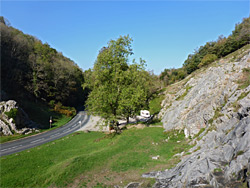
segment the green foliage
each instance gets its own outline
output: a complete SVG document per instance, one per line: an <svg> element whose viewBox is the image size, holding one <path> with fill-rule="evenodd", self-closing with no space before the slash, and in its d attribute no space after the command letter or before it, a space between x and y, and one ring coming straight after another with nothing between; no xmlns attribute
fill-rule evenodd
<svg viewBox="0 0 250 188"><path fill-rule="evenodd" d="M212 119L213 121L222 116L224 115L221 113L221 111L222 107L217 107L215 110L214 115Z"/></svg>
<svg viewBox="0 0 250 188"><path fill-rule="evenodd" d="M250 40L250 17L243 19L242 23L236 25L234 30L229 37L219 36L216 41L208 42L203 46L201 46L197 49L193 53L188 55L188 57L185 61L182 68L176 69L166 69L161 73L160 78L163 82L167 85L174 83L177 81L181 80L196 70L204 66L208 65L217 59L224 57L233 52L248 44ZM245 86L248 84L244 85Z"/></svg>
<svg viewBox="0 0 250 188"><path fill-rule="evenodd" d="M241 79L238 80L239 88L240 89L244 89L250 85L250 68L244 68L243 70L243 74L241 78Z"/></svg>
<svg viewBox="0 0 250 188"><path fill-rule="evenodd" d="M234 112L237 112L239 110L240 106L238 103L238 101L234 101L236 102L232 103L232 107L234 108Z"/></svg>
<svg viewBox="0 0 250 188"><path fill-rule="evenodd" d="M47 130L50 126L49 122L50 118L51 116L53 120L52 124L52 128L55 128L61 126L70 120L74 114L73 113L71 117L67 117L67 116L56 111L51 107L41 102L33 102L33 100L26 100L28 99L20 101L20 104L25 112L28 114L32 121L33 121L39 124L41 129Z"/></svg>
<svg viewBox="0 0 250 188"><path fill-rule="evenodd" d="M5 19L1 17L0 27L1 29L1 77L2 89L14 98L25 98L28 96L33 96L37 99L45 100L47 103L52 100L56 102L60 102L65 105L72 106L76 106L83 103L85 94L81 86L84 81L82 70L71 60L65 57L54 49L47 43L43 43L35 37L25 34L19 30L12 27L5 23ZM17 95L17 91L19 91Z"/></svg>
<svg viewBox="0 0 250 188"><path fill-rule="evenodd" d="M145 71L145 62L140 58L140 64L138 64L134 61L130 66L128 63L128 57L133 54L131 47L132 39L128 36L121 36L116 40L112 40L108 43L108 47L103 47L100 51L92 71L87 71L86 74L88 79L83 87L91 89L87 102L87 110L104 118L108 121L116 122L118 117L123 117L127 118L134 116L143 107L144 107L151 94L153 86L150 81L152 77L149 72Z"/></svg>
<svg viewBox="0 0 250 188"><path fill-rule="evenodd" d="M9 112L5 112L5 114L9 117L7 118L11 118L15 121L18 111L18 109L16 108L12 108Z"/></svg>
<svg viewBox="0 0 250 188"><path fill-rule="evenodd" d="M208 54L206 55L205 55L201 61L201 63L197 66L200 68L204 66L206 66L215 61L218 57L214 54Z"/></svg>
<svg viewBox="0 0 250 188"><path fill-rule="evenodd" d="M241 150L237 152L236 156L243 155L244 153L245 152Z"/></svg>
<svg viewBox="0 0 250 188"><path fill-rule="evenodd" d="M187 72L182 68L178 68L180 69L163 69L165 70L161 73L159 78L163 81L164 85L169 85L174 83L183 79L187 76Z"/></svg>
<svg viewBox="0 0 250 188"><path fill-rule="evenodd" d="M15 140L22 138L28 137L29 136L34 135L34 133L30 133L32 134L24 135L17 134L6 136L1 135L0 138L0 143L3 143Z"/></svg>
<svg viewBox="0 0 250 188"><path fill-rule="evenodd" d="M184 93L180 96L178 96L176 100L183 100L186 95L187 95L189 91L192 87L192 86L187 85L185 89L186 89Z"/></svg>
<svg viewBox="0 0 250 188"><path fill-rule="evenodd" d="M237 50L245 45L247 45L250 39L250 18L244 18L241 24L236 24L235 29L229 37L227 38L220 36L216 42L208 42L203 46L202 46L197 50L196 50L194 54L189 55L187 60L184 63L184 67L187 71L188 75L189 74L194 71L200 67L207 65L212 62L216 60L218 58L224 57L229 54Z"/></svg>
<svg viewBox="0 0 250 188"><path fill-rule="evenodd" d="M0 136L0 143L3 143L19 139L31 136L37 134L41 133L42 132L47 131L47 129L41 129L39 133L34 132L30 134L26 135L12 133L15 135L5 136ZM53 119L52 128L49 130L52 130L66 124L67 123L71 120L71 117L68 117L64 115L60 116L57 116L53 117Z"/></svg>
<svg viewBox="0 0 250 188"><path fill-rule="evenodd" d="M49 143L22 152L8 156L1 157L1 169L0 174L1 176L0 187L67 187L72 186L72 183L78 181L79 183L74 186L79 187L84 184L88 187L94 187L89 184L91 183L101 182L105 184L111 183L107 187L113 187L112 182L107 179L112 180L112 177L117 176L117 173L136 174L140 174L145 173L153 169L158 170L171 167L174 163L178 162L178 158L172 156L179 151L187 151L190 147L185 138L183 131L180 133L176 131L176 135L170 132L163 134L163 128L153 128L145 128L141 130L133 129L122 132L124 133L108 139L104 133L96 132L87 133L79 132ZM99 177L105 176L107 181L100 181L92 176ZM160 155L160 160L152 160L151 156ZM168 142L163 141L169 136L171 136ZM90 175L89 178L78 178ZM124 176L123 181L128 177ZM159 143L157 145L151 143Z"/></svg>
<svg viewBox="0 0 250 188"><path fill-rule="evenodd" d="M195 138L199 137L205 130L205 128L201 128L200 131L193 137Z"/></svg>
<svg viewBox="0 0 250 188"><path fill-rule="evenodd" d="M250 91L246 92L242 92L240 96L238 97L237 101L242 99L246 97L250 92Z"/></svg>
<svg viewBox="0 0 250 188"><path fill-rule="evenodd" d="M62 114L66 115L68 117L75 116L76 114L76 109L73 107L69 107L63 106L59 101L58 103L54 105L54 111L59 113Z"/></svg>
<svg viewBox="0 0 250 188"><path fill-rule="evenodd" d="M208 120L208 122L211 126L213 122L213 118L212 118Z"/></svg>
<svg viewBox="0 0 250 188"><path fill-rule="evenodd" d="M149 110L151 115L156 114L158 114L160 112L161 108L161 103L164 98L164 97L165 96L162 95L158 96L152 99L149 103Z"/></svg>
<svg viewBox="0 0 250 188"><path fill-rule="evenodd" d="M195 152L201 149L201 147L199 146L193 151Z"/></svg>
<svg viewBox="0 0 250 188"><path fill-rule="evenodd" d="M222 172L222 169L218 168L216 168L215 167L214 172Z"/></svg>

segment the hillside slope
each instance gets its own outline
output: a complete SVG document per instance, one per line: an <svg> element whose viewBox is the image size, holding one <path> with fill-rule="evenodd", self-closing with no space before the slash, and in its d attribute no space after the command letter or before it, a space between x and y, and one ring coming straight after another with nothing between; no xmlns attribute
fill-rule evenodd
<svg viewBox="0 0 250 188"><path fill-rule="evenodd" d="M213 63L211 67L196 71L184 80L171 87L177 91L175 94L166 91L166 98L162 105L164 106L160 114L166 131L173 129L184 129L186 137L193 138L192 144L196 144L182 159L182 160L175 168L161 172L152 172L143 176L156 178L157 182L153 187L237 187L243 183L250 185L250 45L248 45L221 60Z"/></svg>
<svg viewBox="0 0 250 188"><path fill-rule="evenodd" d="M51 47L48 43L42 43L40 40L33 36L26 34L10 25L4 17L0 16L1 44L1 91L0 100L5 100L14 99L20 103L23 99L44 101L46 103L56 104L58 102L62 103L63 105L76 107L77 106L84 103L85 95L81 85L84 83L83 72L72 60L66 57L55 49Z"/></svg>
<svg viewBox="0 0 250 188"><path fill-rule="evenodd" d="M219 124L226 121L232 117L236 106L237 99L249 90L245 89L249 84L250 54L250 45L248 45L225 58L213 63L211 67L202 69L192 74L181 82L175 84L176 90L180 90L174 94L171 94L169 90L166 91L166 98L163 102L163 108L160 113L163 123L165 129L168 130L175 128L176 129L185 129L186 136L193 136L198 133L201 128L205 128L210 126L213 124Z"/></svg>

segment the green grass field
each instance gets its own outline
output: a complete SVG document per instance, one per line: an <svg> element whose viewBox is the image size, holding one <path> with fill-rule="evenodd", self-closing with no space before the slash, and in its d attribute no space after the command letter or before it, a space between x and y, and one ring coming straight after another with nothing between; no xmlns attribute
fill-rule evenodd
<svg viewBox="0 0 250 188"><path fill-rule="evenodd" d="M120 135L113 136L98 132L85 133L81 132L73 134L53 142L28 150L8 156L1 157L1 176L0 187L84 187L111 187L115 185L125 185L131 181L142 181L141 174L153 170L163 170L172 166L180 160L172 155L186 150L191 147L185 138L183 132L179 133L177 132L163 133L163 129L158 127L147 127L143 129L132 129L126 130ZM151 179L142 179L148 187L153 183ZM160 155L159 160L152 160L152 156ZM169 137L168 143L164 140ZM176 141L182 141L179 143Z"/></svg>

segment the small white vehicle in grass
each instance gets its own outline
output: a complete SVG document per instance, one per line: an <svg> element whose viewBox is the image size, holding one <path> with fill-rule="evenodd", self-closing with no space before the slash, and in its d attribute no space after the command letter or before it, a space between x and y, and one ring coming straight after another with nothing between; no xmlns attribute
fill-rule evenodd
<svg viewBox="0 0 250 188"><path fill-rule="evenodd" d="M150 112L147 110L141 110L140 112L140 116L146 118L150 118L151 116L150 117Z"/></svg>

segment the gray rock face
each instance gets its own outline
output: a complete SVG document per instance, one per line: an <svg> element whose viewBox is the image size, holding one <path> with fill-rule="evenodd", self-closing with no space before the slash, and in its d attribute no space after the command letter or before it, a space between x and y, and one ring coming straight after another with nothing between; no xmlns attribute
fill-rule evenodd
<svg viewBox="0 0 250 188"><path fill-rule="evenodd" d="M250 115L239 120L235 127L230 131L213 131L209 132L199 141L195 147L190 150L191 155L183 157L182 160L175 168L161 172L154 172L142 175L143 177L152 178L156 178L157 182L154 187L220 187L237 187L240 182L247 182L250 187ZM249 105L243 109L249 111ZM223 126L227 127L227 122Z"/></svg>
<svg viewBox="0 0 250 188"><path fill-rule="evenodd" d="M245 56L236 62L230 62L222 60L214 66L197 74L195 77L189 79L182 89L173 97L167 96L167 101L163 101L163 106L168 106L168 108L163 107L161 114L165 130L176 129L184 129L186 137L193 136L198 133L201 128L205 128L205 131L197 138L192 141L195 146L189 150L190 155L182 156L182 160L176 167L164 171L152 172L142 175L146 178L156 178L155 188L166 187L172 188L185 187L237 187L244 182L250 187L250 85L244 89L239 89L237 80L241 77L243 68L250 68L250 50L248 50ZM188 89L188 93L183 97L179 97L184 94Z"/></svg>
<svg viewBox="0 0 250 188"><path fill-rule="evenodd" d="M27 134L32 133L32 132L37 130L38 125L29 119L28 115L20 108L18 106L16 102L17 101L11 100L7 101L4 101L0 102L0 134L3 135L13 135L14 133L23 134ZM9 112L13 109L17 109L17 111L15 119L9 118L6 114L5 112Z"/></svg>
<svg viewBox="0 0 250 188"><path fill-rule="evenodd" d="M222 60L216 63L208 69L200 70L200 73L195 73L187 78L186 77L186 82L180 90L174 95L167 94L165 99L162 104L163 108L159 115L162 119L165 130L178 129L186 129L185 131L186 137L193 136L198 133L200 129L209 126L209 122L216 114L219 108L221 112L231 117L232 113L228 113L229 106L233 104L243 92L248 92L250 88L246 91L242 90L237 90L238 86L237 80L239 80L242 75L242 68L250 68L250 50L248 50L245 56L237 62L228 62L231 60ZM217 121L224 121L229 118L226 116Z"/></svg>

